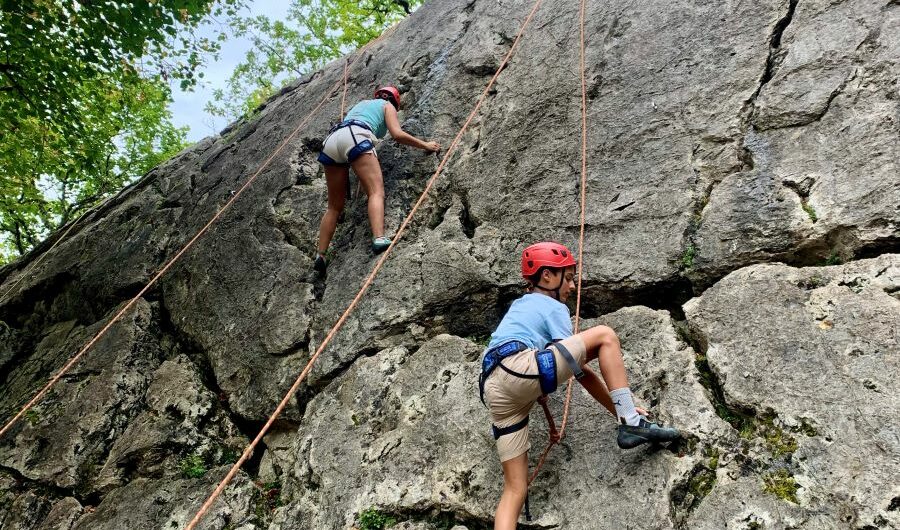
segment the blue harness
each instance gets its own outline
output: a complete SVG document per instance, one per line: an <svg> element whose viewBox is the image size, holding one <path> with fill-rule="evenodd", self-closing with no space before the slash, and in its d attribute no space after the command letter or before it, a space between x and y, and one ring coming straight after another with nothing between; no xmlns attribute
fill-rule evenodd
<svg viewBox="0 0 900 530"><path fill-rule="evenodd" d="M555 391L558 385L556 371L556 361L552 350L544 349L535 352L538 370L537 375L519 373L503 365L502 360L529 348L526 344L516 340L512 340L495 347L486 352L482 363L482 369L479 381L479 389L481 401L484 405L484 389L486 381L493 371L498 367L514 376L525 379L538 379L542 393L546 395ZM569 351L560 342L555 342L553 346L565 360L574 374L575 378L580 380L584 375L582 369ZM502 428L492 425L493 436L496 440L501 436L513 433L526 427L528 423L528 415L521 422Z"/></svg>

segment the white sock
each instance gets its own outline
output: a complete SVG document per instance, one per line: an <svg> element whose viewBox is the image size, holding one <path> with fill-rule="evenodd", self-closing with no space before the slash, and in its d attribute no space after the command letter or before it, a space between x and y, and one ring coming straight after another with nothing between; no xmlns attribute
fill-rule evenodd
<svg viewBox="0 0 900 530"><path fill-rule="evenodd" d="M616 409L617 416L625 421L629 425L635 426L638 425L641 417L637 412L634 404L632 394L629 388L625 387L614 390L610 392L611 397Z"/></svg>

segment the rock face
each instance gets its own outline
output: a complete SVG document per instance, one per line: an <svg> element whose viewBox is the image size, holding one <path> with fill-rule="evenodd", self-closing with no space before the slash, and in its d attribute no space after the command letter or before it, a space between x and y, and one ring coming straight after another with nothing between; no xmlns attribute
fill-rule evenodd
<svg viewBox="0 0 900 530"><path fill-rule="evenodd" d="M900 528L900 403L896 375L900 352L900 5L896 1L610 2L587 3L588 169L583 315L587 325L607 323L620 334L633 391L658 417L691 433L680 446L622 452L614 444L615 422L578 387L574 392L571 426L531 489L532 528ZM486 416L475 389L481 345L520 290L518 253L535 240L556 239L574 247L578 233L580 112L577 2L543 4L431 194L364 299L323 354L300 392L201 526L208 529L378 528L391 522L408 529L489 528L502 483ZM183 527L264 422L374 265L363 196L350 202L336 236L327 280L310 275L312 251L327 192L316 149L340 110L339 90L213 226L0 443L0 528L57 530ZM52 251L53 240L0 272L0 415L4 423L221 208L342 77L344 62L339 61L290 85L253 115L180 154L86 216ZM374 86L395 81L404 92L403 128L448 145L506 52L532 3L448 0L425 4L387 37L351 59L347 99L367 98ZM377 148L385 176L387 229L395 230L438 163L431 157L387 140ZM541 412L534 411L532 464L547 439Z"/></svg>
<svg viewBox="0 0 900 530"><path fill-rule="evenodd" d="M793 269L783 265L760 265L739 270L685 305L685 312L725 398L724 406L767 419L786 431L775 450L783 454L769 475L780 472L785 482L792 481L798 486L794 497L804 510L797 512L797 521L816 528L879 527L900 525L896 477L900 452L900 425L895 421L900 408L895 392L895 368L900 361L900 255L887 255L838 267ZM726 507L716 503L717 522L739 521L751 511L768 522L779 519L769 506L748 495L746 505ZM732 486L728 497L733 500L759 485L745 480L741 486ZM703 510L696 527L702 527L708 511Z"/></svg>

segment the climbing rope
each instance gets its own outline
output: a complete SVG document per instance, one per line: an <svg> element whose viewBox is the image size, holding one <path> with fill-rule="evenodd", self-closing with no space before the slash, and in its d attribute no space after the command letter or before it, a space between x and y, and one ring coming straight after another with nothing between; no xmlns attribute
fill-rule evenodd
<svg viewBox="0 0 900 530"><path fill-rule="evenodd" d="M371 285L379 271L401 238L411 220L425 199L459 143L463 135L516 48L521 37L543 0L537 0L520 28L508 52L487 85L459 131L451 143L437 168L426 184L425 188L397 231L390 245L384 252L368 276L357 294L326 336L275 410L253 440L245 449L239 459L232 467L184 530L193 530L236 474L245 461L250 457L258 444L297 391L319 356L327 346Z"/></svg>
<svg viewBox="0 0 900 530"><path fill-rule="evenodd" d="M324 97L270 155L257 170L242 186L217 212L178 253L167 262L140 291L74 356L51 379L21 410L0 429L0 438L9 431L15 423L23 417L80 359L150 288L166 273L223 214L257 178L278 154L299 132L340 86L340 79L326 92ZM379 40L375 39L361 49L358 54Z"/></svg>
<svg viewBox="0 0 900 530"><path fill-rule="evenodd" d="M579 333L582 280L582 272L584 267L583 254L585 223L586 191L587 156L587 116L585 66L585 0L580 1L580 58L582 133L581 162L580 225L578 248L578 261L579 265L577 277L576 306L574 324L574 333ZM573 379L571 376L567 382L562 422L559 432L559 440L564 437L568 421L572 393ZM529 479L528 486L532 483L540 472L551 449L557 442L551 439L543 451L534 470Z"/></svg>
<svg viewBox="0 0 900 530"><path fill-rule="evenodd" d="M48 250L40 254L37 259L28 265L20 274L16 281L0 295L0 305L4 304L7 300L7 296L12 292L27 275L26 271L36 271L37 267L50 252L62 241L63 241L74 228L84 218L86 214L93 210L87 210L80 215L77 219L70 224L60 237L58 237Z"/></svg>
<svg viewBox="0 0 900 530"><path fill-rule="evenodd" d="M341 103L339 116L338 121L342 120L345 114L346 102L346 98L348 87L348 73L350 60L349 56L345 62L344 60L343 75L343 86Z"/></svg>
<svg viewBox="0 0 900 530"><path fill-rule="evenodd" d="M168 261L140 291L74 356L49 381L21 410L0 429L0 437L6 434L34 405L40 401L43 397L118 320L140 299L221 216L256 179L278 154L299 132L334 93L342 82L346 83L346 79L342 79L334 84L325 94L322 99L272 153L245 183L217 212L177 254ZM377 38L371 41L355 53L359 57L367 49L384 38L395 30L398 25L394 25ZM77 222L53 245L57 245L74 226Z"/></svg>

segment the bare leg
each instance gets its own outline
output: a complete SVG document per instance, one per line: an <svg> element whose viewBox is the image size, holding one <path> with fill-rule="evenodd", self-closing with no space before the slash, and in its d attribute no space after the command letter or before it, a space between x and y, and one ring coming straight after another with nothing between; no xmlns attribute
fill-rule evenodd
<svg viewBox="0 0 900 530"><path fill-rule="evenodd" d="M622 449L630 449L649 442L670 442L682 436L678 430L670 427L662 427L645 419L648 412L634 405L634 397L630 391L621 352L619 339L613 330L606 326L597 326L579 334L586 346L586 362L594 358L598 359L603 380L599 380L594 373L586 369L582 383L591 395L623 423L618 426L617 445Z"/></svg>
<svg viewBox="0 0 900 530"><path fill-rule="evenodd" d="M607 326L596 326L578 334L584 342L587 350L587 362L597 357L601 373L609 391L628 387L628 382L620 347L619 339L613 330Z"/></svg>
<svg viewBox="0 0 900 530"><path fill-rule="evenodd" d="M495 515L494 530L515 530L527 493L528 467L527 452L502 463L504 478L504 488Z"/></svg>
<svg viewBox="0 0 900 530"><path fill-rule="evenodd" d="M334 234L338 218L344 207L346 192L346 179L348 175L348 168L342 166L326 165L325 170L326 181L328 192L328 204L327 209L321 220L320 225L318 244L318 252L324 255Z"/></svg>
<svg viewBox="0 0 900 530"><path fill-rule="evenodd" d="M359 178L368 196L368 215L372 232L374 238L382 237L384 233L384 192L383 177L379 161L373 153L369 152L360 156L352 164L352 168Z"/></svg>
<svg viewBox="0 0 900 530"><path fill-rule="evenodd" d="M603 381L592 369L585 365L581 367L584 373L584 377L578 381L588 392L591 396L608 410L615 417L616 415L615 406L607 388Z"/></svg>

